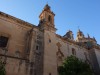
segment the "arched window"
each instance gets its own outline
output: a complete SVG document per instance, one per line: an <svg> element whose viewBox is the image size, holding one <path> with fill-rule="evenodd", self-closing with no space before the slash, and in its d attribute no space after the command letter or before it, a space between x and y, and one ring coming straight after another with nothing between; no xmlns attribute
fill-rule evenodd
<svg viewBox="0 0 100 75"><path fill-rule="evenodd" d="M48 21L51 22L51 16L49 14L48 18Z"/></svg>
<svg viewBox="0 0 100 75"><path fill-rule="evenodd" d="M74 48L72 48L72 54L75 55L76 55L76 52Z"/></svg>

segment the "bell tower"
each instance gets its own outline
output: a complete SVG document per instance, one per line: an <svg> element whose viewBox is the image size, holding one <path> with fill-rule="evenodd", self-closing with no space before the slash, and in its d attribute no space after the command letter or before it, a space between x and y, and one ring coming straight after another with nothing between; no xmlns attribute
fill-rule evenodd
<svg viewBox="0 0 100 75"><path fill-rule="evenodd" d="M54 21L54 17L55 15L51 10L49 5L47 4L46 4L43 10L42 11L42 12L39 17L40 19L39 27L40 26L42 26L40 25L47 27L56 29L55 28Z"/></svg>

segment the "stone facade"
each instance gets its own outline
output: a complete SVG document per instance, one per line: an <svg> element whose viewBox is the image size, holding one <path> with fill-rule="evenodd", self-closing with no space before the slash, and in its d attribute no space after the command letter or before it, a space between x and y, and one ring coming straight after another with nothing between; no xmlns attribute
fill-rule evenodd
<svg viewBox="0 0 100 75"><path fill-rule="evenodd" d="M42 12L39 17L40 18L39 25L37 26L34 25L26 22L14 17L9 15L2 12L0 12L0 58L3 62L5 64L6 70L6 75L58 75L57 68L61 65L63 60L68 56L73 55L84 61L88 62L91 66L95 73L95 75L99 75L100 73L100 47L97 43L95 38L91 38L88 34L88 37L85 37L82 31L78 29L77 38L75 41L74 39L72 31L70 30L63 36L56 34L56 30L54 22L54 18L55 14L51 11L50 6L47 4L44 8Z"/></svg>

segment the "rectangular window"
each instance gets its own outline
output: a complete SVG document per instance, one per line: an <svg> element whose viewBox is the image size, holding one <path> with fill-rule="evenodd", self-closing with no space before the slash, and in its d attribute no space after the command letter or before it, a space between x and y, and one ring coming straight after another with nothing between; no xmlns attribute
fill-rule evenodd
<svg viewBox="0 0 100 75"><path fill-rule="evenodd" d="M6 47L8 42L8 37L0 36L0 47Z"/></svg>
<svg viewBox="0 0 100 75"><path fill-rule="evenodd" d="M48 74L51 75L51 73Z"/></svg>
<svg viewBox="0 0 100 75"><path fill-rule="evenodd" d="M49 43L51 43L51 39L49 39Z"/></svg>
<svg viewBox="0 0 100 75"><path fill-rule="evenodd" d="M37 50L39 50L39 46L37 44L36 49Z"/></svg>

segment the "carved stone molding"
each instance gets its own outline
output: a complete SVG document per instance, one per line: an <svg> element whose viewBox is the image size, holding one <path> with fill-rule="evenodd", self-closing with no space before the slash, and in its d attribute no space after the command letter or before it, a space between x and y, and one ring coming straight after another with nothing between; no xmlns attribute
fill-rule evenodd
<svg viewBox="0 0 100 75"><path fill-rule="evenodd" d="M0 16L10 20L20 24L25 26L34 27L32 26L36 27L38 27L34 25L30 23L29 23L17 18L7 14L0 11Z"/></svg>

